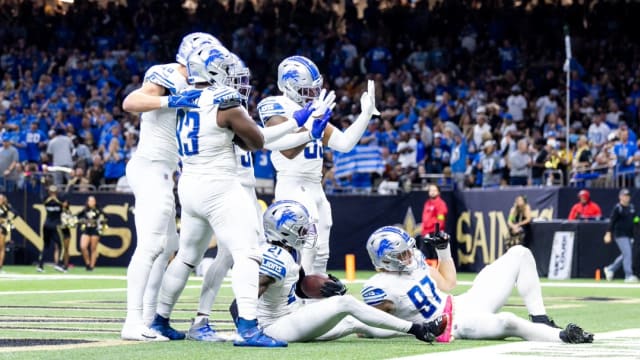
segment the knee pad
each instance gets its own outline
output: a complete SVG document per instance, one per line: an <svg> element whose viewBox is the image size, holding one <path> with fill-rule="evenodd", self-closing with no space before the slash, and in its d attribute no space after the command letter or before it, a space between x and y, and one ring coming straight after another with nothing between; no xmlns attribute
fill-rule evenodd
<svg viewBox="0 0 640 360"><path fill-rule="evenodd" d="M501 312L497 314L496 315L503 327L506 331L512 331L516 329L517 327L517 320L518 320L517 316L512 313L508 312Z"/></svg>

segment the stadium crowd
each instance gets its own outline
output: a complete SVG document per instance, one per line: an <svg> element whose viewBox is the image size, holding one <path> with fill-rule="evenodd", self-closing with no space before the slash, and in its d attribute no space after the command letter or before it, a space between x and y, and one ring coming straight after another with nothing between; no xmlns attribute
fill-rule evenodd
<svg viewBox="0 0 640 360"><path fill-rule="evenodd" d="M34 6L30 1L0 1L0 45L0 124L3 144L0 154L0 184L5 190L38 188L40 175L53 169L70 168L73 172L56 172L55 183L100 187L106 183L126 191L125 164L136 149L139 118L121 110L122 98L140 86L144 71L153 64L172 62L176 46L185 33L198 30L212 33L245 61L252 71L251 114L257 119L255 105L263 98L278 92L275 82L276 66L285 56L296 53L314 60L323 72L325 86L335 90L339 99L331 122L338 127L347 127L359 112L358 97L369 78L376 80L380 116L372 120L358 147L348 154L325 152L325 186L328 191L353 188L368 192L378 187L383 194L389 183L421 188L423 178L440 177L439 184L460 187L482 187L594 180L602 174L621 176L631 184L640 165L637 137L640 103L640 45L629 35L637 32L640 5L611 2L587 2L564 7L523 1L520 6L482 4L474 1L381 1L337 2L301 0L296 1L202 2L195 10L181 7L180 2L128 1L126 6L110 2L78 2L74 5ZM571 29L574 60L570 64L569 130L566 123L563 25ZM274 173L263 151L255 165L258 178L272 178Z"/></svg>

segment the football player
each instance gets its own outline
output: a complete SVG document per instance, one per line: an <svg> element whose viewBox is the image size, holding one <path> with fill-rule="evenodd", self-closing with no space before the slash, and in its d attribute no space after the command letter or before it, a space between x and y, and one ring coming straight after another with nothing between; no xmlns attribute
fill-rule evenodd
<svg viewBox="0 0 640 360"><path fill-rule="evenodd" d="M594 336L571 323L563 330L547 317L543 301L534 258L528 249L519 245L511 248L493 263L485 267L476 277L471 288L461 295L452 296L445 292L454 288L456 274L449 245L449 235L443 232L431 233L425 240L435 245L439 260L438 269L426 266L423 255L415 249L415 240L403 230L396 227L386 226L375 231L367 241L367 250L378 273L366 282L361 293L367 304L404 319L412 321L431 320L445 313L453 314L452 320L447 329L438 340L444 342L450 341L451 337L463 339L502 339L513 336L532 341L579 343L591 343ZM532 323L509 312L498 312L506 302L515 285L532 318Z"/></svg>
<svg viewBox="0 0 640 360"><path fill-rule="evenodd" d="M123 101L123 110L131 112L141 112L140 138L136 152L127 165L126 175L135 197L135 216L137 244L127 271L127 316L121 332L121 338L127 340L150 341L167 341L168 339L149 329L148 324L153 320L159 287L170 255L177 249L178 239L175 223L175 206L173 174L177 169L179 160L176 139L176 109L182 107L194 107L199 91L179 92L187 87L186 57L196 47L205 43L219 44L218 40L210 34L202 33L192 33L183 38L176 56L176 63L153 66L147 70L142 87L128 95Z"/></svg>
<svg viewBox="0 0 640 360"><path fill-rule="evenodd" d="M192 340L218 342L229 340L217 333L209 324L209 315L225 275L233 265L233 258L222 244L218 244L216 258L210 266L204 276L198 311L186 336ZM246 221L257 221L258 227L257 239L258 243L264 242L264 235L262 229L262 209L258 201L255 190L255 178L253 168L253 160L251 152L243 149L239 145L234 145L234 150L236 154L237 174L243 189L251 199L256 209L256 218L247 217ZM233 81L232 87L238 90L246 107L251 88L249 84L250 71L241 60L235 54L230 53L233 60L232 77ZM320 97L322 100L314 103L313 107L324 111L324 116L313 121L312 129L308 132L310 136L320 137L330 118L335 98L332 94ZM268 133L288 125L286 122L266 129L261 129L265 138L265 143L279 142L271 148L279 148L283 146L297 146L286 142L280 141ZM297 111L293 115L298 117L301 125L308 119L299 115L308 116L309 111ZM303 142L309 141L307 137Z"/></svg>
<svg viewBox="0 0 640 360"><path fill-rule="evenodd" d="M258 245L258 223L254 203L238 180L234 142L246 150L254 150L263 148L265 138L274 139L284 135L306 122L313 111L311 104L296 112L280 127L261 130L248 114L242 104L246 99L234 88L227 85L234 85L234 61L227 49L220 45L207 44L194 50L188 57L187 65L190 83L203 91L197 99L198 110L178 110L178 146L184 168L178 186L182 207L181 222L180 248L176 257L169 267L162 285L157 313L151 327L171 339L181 340L186 336L169 326L169 316L183 288L192 269L200 263L214 230L220 247L228 251L235 265L232 272L232 287L238 301L239 315L238 332L242 339L234 342L235 346L284 347L287 343L273 339L263 333L258 326L256 315L258 288L258 263L251 253Z"/></svg>
<svg viewBox="0 0 640 360"><path fill-rule="evenodd" d="M310 273L325 273L329 256L329 234L332 223L330 204L327 200L321 183L324 145L336 151L343 152L351 151L358 142L367 127L372 115L380 115L375 106L375 85L373 81L369 81L365 92L360 96L361 112L353 124L343 132L329 124L320 138L312 138L303 144L288 150L275 151L270 155L277 174L277 180L275 192L275 200L289 199L298 201L306 207L313 218L318 220L318 239L316 247L303 250L302 265ZM258 105L259 116L266 126L273 126L286 120L291 114L322 94L323 79L316 65L310 60L301 56L293 56L285 59L278 65L278 88L284 95L265 98ZM283 137L282 141L302 139L306 136L306 132ZM266 148L274 150L268 143ZM322 113L312 115L318 118ZM308 124L305 129L311 129Z"/></svg>
<svg viewBox="0 0 640 360"><path fill-rule="evenodd" d="M291 200L280 200L269 206L263 216L264 230L267 242L261 249L260 282L260 299L258 305L258 318L267 335L290 342L303 342L317 340L332 340L357 332L368 334L370 330L378 329L414 335L418 340L432 342L446 327L446 316L428 322L423 319L413 322L404 320L372 308L350 296L345 294L346 288L337 278L329 276L331 280L322 285L320 292L325 299L301 307L296 297L307 298L301 284L306 274L300 264L300 251L306 247L313 247L317 238L314 222L302 204ZM347 328L341 325L344 320L352 317L361 326Z"/></svg>

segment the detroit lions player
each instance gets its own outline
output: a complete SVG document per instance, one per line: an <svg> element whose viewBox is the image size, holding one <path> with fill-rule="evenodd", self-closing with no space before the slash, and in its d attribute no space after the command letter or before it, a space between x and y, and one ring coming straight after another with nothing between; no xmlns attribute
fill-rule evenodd
<svg viewBox="0 0 640 360"><path fill-rule="evenodd" d="M310 273L325 273L329 256L329 234L332 222L330 205L326 198L321 184L323 156L323 147L328 146L334 150L344 152L352 150L363 134L372 115L380 115L375 106L375 86L373 81L369 81L367 91L362 94L360 100L362 112L351 126L343 132L329 124L321 137L314 137L308 142L286 151L274 151L271 156L277 175L275 194L276 200L290 199L298 201L306 207L314 219L318 219L318 240L316 248L303 250L302 266ZM294 111L301 108L307 102L322 96L323 79L316 65L310 60L301 56L292 56L283 60L278 66L278 88L284 95L268 97L258 104L258 109L261 120L268 126L273 126L282 122ZM289 135L282 140L304 138L305 132ZM312 116L317 117L323 114L319 113ZM305 128L310 129L309 124ZM271 149L268 143L267 148Z"/></svg>
<svg viewBox="0 0 640 360"><path fill-rule="evenodd" d="M233 258L229 256L229 252L222 244L218 244L217 255L214 261L209 267L204 276L198 312L186 336L192 340L218 342L227 341L226 337L219 335L209 324L209 314L225 275L233 265ZM255 178L253 170L253 161L251 152L244 150L235 144L238 178L243 188L251 199L255 206L257 215L255 219L258 223L258 231L257 238L259 243L264 242L264 235L262 229L262 209L255 194ZM234 64L233 69L234 77L233 87L239 90L246 105L250 91L249 79L250 71L241 60L235 54L231 53ZM322 118L314 120L311 133L321 134L326 126L330 118L330 111L335 105L331 96L321 98L328 102L318 101L312 106L325 110L325 114ZM303 112L299 111L294 112L294 118L299 118L300 125L308 119L299 115L309 117L309 112ZM284 123L267 129L262 129L264 135L286 125ZM274 141L273 137L265 136L265 143ZM281 141L279 146L293 146ZM251 217L247 216L246 221L254 221Z"/></svg>
<svg viewBox="0 0 640 360"><path fill-rule="evenodd" d="M256 213L251 197L244 191L237 177L237 164L232 141L242 145L247 150L261 149L266 138L276 138L289 132L308 119L313 110L310 105L297 112L281 127L261 131L242 106L243 99L236 89L225 85L231 84L234 62L229 52L222 46L206 45L194 50L188 57L187 65L190 83L203 90L197 101L199 110L178 111L178 145L183 165L183 172L179 182L178 189L182 205L180 248L175 259L168 268L161 288L157 313L151 327L171 339L182 339L186 336L169 326L169 316L186 283L190 272L201 261L214 230L219 243L233 257L232 287L238 301L239 314L238 331L242 339L234 342L236 346L287 347L287 342L275 340L264 334L258 326L256 316L258 292L258 263L252 251L258 247L258 220L252 220Z"/></svg>
<svg viewBox="0 0 640 360"><path fill-rule="evenodd" d="M346 287L335 277L329 277L334 281L326 282L320 292L327 298L301 307L296 297L306 297L301 288L300 283L306 274L300 264L300 252L303 248L315 246L316 237L315 224L302 204L291 200L281 200L270 205L265 212L263 220L265 235L268 243L261 247L262 261L260 267L260 299L258 305L258 317L265 333L275 338L292 342L300 342L316 340L332 340L357 332L367 333L376 328L414 335L418 340L430 342L443 331L446 325L446 317L427 322L422 319L416 322L406 321L370 307L349 295L345 295ZM362 325L347 332L340 324L350 316Z"/></svg>
<svg viewBox="0 0 640 360"><path fill-rule="evenodd" d="M571 323L562 331L546 315L534 258L529 250L521 245L513 247L493 263L485 267L476 277L471 288L464 293L453 297L441 290L449 291L455 284L456 271L451 256L448 234L441 232L428 235L427 240L435 245L440 264L437 269L426 266L421 255L415 249L415 240L401 228L386 226L375 231L367 240L367 250L378 273L366 282L361 293L367 304L409 321L430 320L444 313L454 313L446 332L437 340L447 342L452 338L473 339L502 339L513 336L532 341L579 343L591 343L594 336ZM498 312L508 299L515 284L534 322L528 321L508 312Z"/></svg>
<svg viewBox="0 0 640 360"><path fill-rule="evenodd" d="M195 47L203 43L220 43L212 35L201 33L192 33L183 38L176 56L176 63L153 66L147 70L142 87L126 97L123 103L123 110L131 112L141 112L140 138L136 153L127 165L127 178L135 196L137 245L127 270L127 316L121 332L122 339L144 341L169 340L146 327L155 313L155 304L162 277L170 255L177 249L178 240L175 225L175 201L173 193L173 173L177 170L178 158L175 136L176 118L176 107L194 107L199 91L178 92L187 87L186 56Z"/></svg>

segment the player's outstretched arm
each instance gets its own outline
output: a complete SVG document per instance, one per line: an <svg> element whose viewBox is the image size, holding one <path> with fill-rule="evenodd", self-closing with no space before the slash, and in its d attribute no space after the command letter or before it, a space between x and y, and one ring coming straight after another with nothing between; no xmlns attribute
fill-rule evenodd
<svg viewBox="0 0 640 360"><path fill-rule="evenodd" d="M457 286L457 272L452 258L450 246L450 235L443 231L438 231L440 226L436 225L436 232L429 234L425 237L425 243L432 245L435 249L438 257L438 266L437 270L432 268L430 270L430 274L435 281L439 289L448 292Z"/></svg>
<svg viewBox="0 0 640 360"><path fill-rule="evenodd" d="M292 118L286 119L287 120L276 125L265 128L260 128L265 140L266 144L273 142L292 132L294 130L304 125L304 124L314 111L313 104L309 103L304 107L294 112ZM294 146L300 145L299 143Z"/></svg>
<svg viewBox="0 0 640 360"><path fill-rule="evenodd" d="M352 150L361 138L372 116L380 114L376 108L375 103L375 84L372 80L368 80L368 90L362 94L360 99L361 107L361 112L354 122L343 132L332 126L328 126L325 132L323 140L324 144L337 151L342 152L348 152Z"/></svg>
<svg viewBox="0 0 640 360"><path fill-rule="evenodd" d="M246 146L242 147L249 151L262 149L264 145L264 137L258 126L252 118L249 115L244 108L243 109L238 102L237 106L230 107L223 109L219 109L217 118L218 126L225 128L230 128L242 142Z"/></svg>
<svg viewBox="0 0 640 360"><path fill-rule="evenodd" d="M131 92L124 100L122 106L124 111L136 113L156 110L162 108L162 95L165 93L166 89L156 84L149 82L145 82L142 87Z"/></svg>

